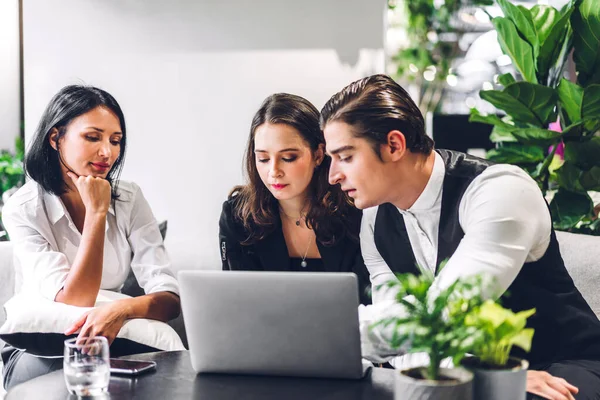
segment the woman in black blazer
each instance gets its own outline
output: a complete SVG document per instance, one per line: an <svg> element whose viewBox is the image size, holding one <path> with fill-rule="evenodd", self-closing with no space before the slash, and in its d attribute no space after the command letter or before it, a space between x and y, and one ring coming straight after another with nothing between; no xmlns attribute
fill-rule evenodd
<svg viewBox="0 0 600 400"><path fill-rule="evenodd" d="M355 272L358 278L361 304L370 304L369 287L369 275L363 261L358 237L362 212L354 207L339 185L331 186L328 181L329 158L325 156L324 136L319 126L319 111L303 97L281 93L269 96L263 103L253 119L245 157L245 168L248 184L234 188L224 203L220 221L220 250L224 270Z"/></svg>

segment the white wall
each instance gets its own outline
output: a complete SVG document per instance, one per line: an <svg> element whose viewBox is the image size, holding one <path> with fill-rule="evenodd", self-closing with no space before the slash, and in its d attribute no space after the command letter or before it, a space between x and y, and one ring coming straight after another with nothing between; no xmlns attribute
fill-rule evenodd
<svg viewBox="0 0 600 400"><path fill-rule="evenodd" d="M20 74L19 51L20 44L19 39L19 0L0 0L0 149L7 149L14 150L15 139L20 133Z"/></svg>
<svg viewBox="0 0 600 400"><path fill-rule="evenodd" d="M216 268L220 265L217 234L221 205L232 186L242 182L242 157L252 116L267 95L282 91L303 95L320 108L331 95L355 79L384 70L383 41L385 0L230 0L175 1L145 0L29 0L24 2L24 48L26 136L30 136L45 106L53 94L66 84L81 82L102 87L116 97L124 110L128 126L128 150L123 177L140 184L158 219L169 219L167 246L177 268L201 267Z"/></svg>

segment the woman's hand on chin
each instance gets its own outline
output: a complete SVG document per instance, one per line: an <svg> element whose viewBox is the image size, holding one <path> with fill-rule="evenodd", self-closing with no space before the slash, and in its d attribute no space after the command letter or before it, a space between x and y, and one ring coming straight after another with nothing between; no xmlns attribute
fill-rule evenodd
<svg viewBox="0 0 600 400"><path fill-rule="evenodd" d="M79 176L69 171L67 174L71 180L72 180L80 195L87 212L103 214L106 214L110 205L111 195L111 187L109 182L103 178L91 176Z"/></svg>

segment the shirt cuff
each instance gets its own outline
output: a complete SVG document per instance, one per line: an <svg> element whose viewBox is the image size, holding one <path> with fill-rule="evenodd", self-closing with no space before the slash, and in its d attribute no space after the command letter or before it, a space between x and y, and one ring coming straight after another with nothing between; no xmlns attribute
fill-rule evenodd
<svg viewBox="0 0 600 400"><path fill-rule="evenodd" d="M144 286L144 290L146 294L148 294L166 291L171 292L179 296L179 286L176 278L169 275L163 274L154 277L147 282Z"/></svg>

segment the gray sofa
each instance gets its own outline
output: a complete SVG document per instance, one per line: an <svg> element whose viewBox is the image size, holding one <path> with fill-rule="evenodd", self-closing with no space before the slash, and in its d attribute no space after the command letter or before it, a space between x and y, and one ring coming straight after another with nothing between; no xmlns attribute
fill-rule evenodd
<svg viewBox="0 0 600 400"><path fill-rule="evenodd" d="M577 286L597 316L600 316L600 237L575 234L561 232L557 232L561 252L567 268ZM0 242L0 304L4 304L14 293L15 285L19 286L19 278L14 272L12 257L12 245L8 242ZM182 338L187 348L187 343L182 316L170 323ZM0 312L0 326L5 320L3 308ZM1 397L1 384L0 386L0 399Z"/></svg>

